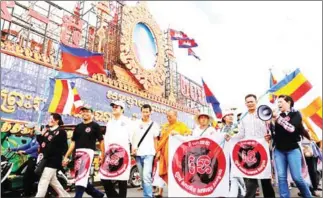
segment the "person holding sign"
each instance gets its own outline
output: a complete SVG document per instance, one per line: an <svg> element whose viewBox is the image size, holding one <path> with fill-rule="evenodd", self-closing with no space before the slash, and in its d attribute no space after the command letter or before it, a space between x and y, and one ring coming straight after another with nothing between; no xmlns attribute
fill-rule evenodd
<svg viewBox="0 0 323 198"><path fill-rule="evenodd" d="M101 164L99 172L100 177L106 193L107 197L127 197L127 182L130 176L131 163L130 149L130 145L133 134L133 123L130 119L123 115L125 110L125 105L123 101L115 101L111 103L113 118L107 123L106 127L106 131L104 139L105 149L105 161ZM115 180L118 182L119 192L115 191L115 183L112 181Z"/></svg>
<svg viewBox="0 0 323 198"><path fill-rule="evenodd" d="M164 180L167 185L168 183L168 165L169 167L168 158L168 145L169 147L168 140L170 135L191 135L191 131L190 130L184 123L177 120L177 111L173 110L168 110L167 115L168 123L167 123L162 126L161 133L161 139L158 145L156 159L158 160L159 158L159 173L160 177Z"/></svg>
<svg viewBox="0 0 323 198"><path fill-rule="evenodd" d="M79 124L75 127L69 148L65 155L63 162L63 166L67 166L69 161L68 157L73 153L73 156L75 164L74 168L76 173L75 176L75 198L81 198L85 192L93 197L103 197L104 193L100 192L99 190L95 189L93 185L88 181L91 167L94 155L94 151L96 150L96 143L98 140L101 152L100 159L101 163L104 159L104 145L103 136L100 130L100 125L93 121L93 109L88 105L84 105L80 110L83 120L83 122Z"/></svg>
<svg viewBox="0 0 323 198"><path fill-rule="evenodd" d="M216 131L215 130L211 125L213 121L212 115L211 117L207 112L202 112L202 111L197 115L195 117L195 121L198 126L196 126L192 133L192 136L205 136L214 135Z"/></svg>
<svg viewBox="0 0 323 198"><path fill-rule="evenodd" d="M302 118L301 114L297 111L292 110L294 103L293 99L289 96L285 95L280 95L278 98L278 107L281 113L279 115L274 110L273 115L273 120L274 124L275 132L273 136L275 148L274 149L274 159L278 176L278 181L280 197L290 197L287 179L287 167L289 167L291 174L293 179L300 191L303 197L312 197L310 190L302 176L302 163L305 163L302 154L299 144L301 136L305 134L305 130L302 122Z"/></svg>
<svg viewBox="0 0 323 198"><path fill-rule="evenodd" d="M225 134L232 135L237 133L238 131L238 130L237 126L233 124L233 117L234 115L232 111L225 111L223 114L222 120L223 124L222 129L221 127L220 132ZM245 194L245 184L242 178L240 177L234 177L230 176L230 197L243 197Z"/></svg>
<svg viewBox="0 0 323 198"><path fill-rule="evenodd" d="M132 140L132 150L133 148L132 154L135 156L138 169L139 169L140 175L142 179L143 185L142 183L143 189L143 197L153 197L152 176L153 163L156 149L157 149L157 137L159 136L160 128L158 123L152 121L150 117L152 112L151 105L145 104L141 108L142 118L141 120L137 120L135 124L135 131Z"/></svg>
<svg viewBox="0 0 323 198"><path fill-rule="evenodd" d="M248 94L245 98L245 103L249 112L240 121L239 130L238 134L232 136L232 138L237 139L243 139L244 137L249 138L264 138L267 140L271 139L268 133L265 121L259 119L256 112L257 106L257 97L253 94ZM258 186L258 179L249 179L245 178L247 191L245 197L247 198L251 198L255 197ZM275 197L275 193L273 187L271 183L271 179L260 179L264 196L265 197L271 197L269 198ZM226 138L228 141L231 137L229 134L227 133Z"/></svg>

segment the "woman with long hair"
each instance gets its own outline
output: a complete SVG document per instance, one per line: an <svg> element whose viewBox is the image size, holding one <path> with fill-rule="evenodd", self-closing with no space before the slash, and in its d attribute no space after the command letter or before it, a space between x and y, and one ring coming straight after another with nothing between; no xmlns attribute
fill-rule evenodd
<svg viewBox="0 0 323 198"><path fill-rule="evenodd" d="M286 95L280 95L278 98L278 107L281 113L279 114L276 112L273 113L274 129L273 137L274 143L274 159L277 173L278 177L278 181L280 197L284 198L286 197L290 198L290 194L287 179L287 169L289 168L293 180L300 191L303 197L312 197L308 186L302 176L302 163L304 163L302 152L299 145L301 138L304 134L306 132L302 123L302 117L299 111L293 110L294 102L290 96Z"/></svg>
<svg viewBox="0 0 323 198"><path fill-rule="evenodd" d="M50 115L48 126L49 124L49 130L42 135L41 142L40 146L43 154L43 159L45 164L38 186L38 191L36 197L45 197L49 184L55 190L60 197L70 197L69 193L65 191L63 187L59 182L56 175L57 170L61 168L62 160L63 160L63 156L67 150L67 136L66 131L60 128L63 124L61 116L56 113Z"/></svg>

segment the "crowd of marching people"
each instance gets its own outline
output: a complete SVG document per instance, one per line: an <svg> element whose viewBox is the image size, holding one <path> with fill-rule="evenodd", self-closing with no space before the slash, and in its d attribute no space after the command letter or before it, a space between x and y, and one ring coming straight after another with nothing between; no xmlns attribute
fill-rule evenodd
<svg viewBox="0 0 323 198"><path fill-rule="evenodd" d="M134 121L124 115L126 108L122 101L115 101L111 103L113 117L106 125L106 133L102 134L99 124L93 121L93 109L86 105L81 108L82 122L76 126L68 148L66 131L61 128L63 121L61 116L55 113L50 116L47 126L40 130L40 135L34 137L29 144L12 150L29 154L28 169L25 174L24 183L24 196L30 196L30 186L35 180L37 173L40 178L36 197L44 197L49 185L55 190L60 197L71 197L57 180L56 172L71 163L75 164L76 177L75 198L83 197L84 192L93 197L127 197L127 184L130 174L130 167L131 156L135 158L142 182L143 197L163 197L163 187L168 186L168 178L169 156L168 152L170 136L195 136L193 137L220 135L224 137L226 141L248 137L257 138L263 138L269 143L273 169L273 179L251 179L234 177L230 176L230 193L227 197L255 197L261 188L264 197L276 197L274 189L275 183L279 186L279 197L290 197L290 183L294 184L299 190L299 196L306 197L318 196L319 184L322 174L318 171L317 162L322 155L316 152L316 147L301 148L301 142L313 142L313 139L303 125L301 113L293 108L294 102L290 96L282 95L278 97L278 111L273 111L272 120L264 121L257 116L257 96L250 94L245 97L245 102L248 112L244 114L239 114L236 124L233 112L223 112L222 127L212 125L214 118L207 112L202 111L195 117L196 127L192 130L177 118L177 111L169 110L166 115L168 122L160 126L159 124L151 119L152 107L146 104L141 107L141 118ZM100 168L99 173L105 193L97 189L89 181L89 172L96 149L100 151ZM310 186L302 176L302 169L306 163L312 184ZM116 190L115 176L112 172L106 170L119 170L117 185L119 190ZM318 147L322 148L321 142L315 142ZM290 171L292 182L288 177Z"/></svg>

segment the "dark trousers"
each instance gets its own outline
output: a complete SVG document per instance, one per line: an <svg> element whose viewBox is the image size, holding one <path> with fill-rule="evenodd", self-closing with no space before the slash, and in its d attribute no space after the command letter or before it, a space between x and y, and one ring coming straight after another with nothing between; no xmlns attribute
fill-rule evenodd
<svg viewBox="0 0 323 198"><path fill-rule="evenodd" d="M36 182L38 177L37 176L34 171L35 171L36 163L36 158L29 157L27 163L27 167L26 171L23 175L23 188L25 196L31 196L33 192L33 186L35 182Z"/></svg>
<svg viewBox="0 0 323 198"><path fill-rule="evenodd" d="M104 197L104 193L103 193L96 189L94 187L89 181L86 188L82 186L76 186L75 189L75 198L82 198L85 191L88 195L89 195L96 198L99 197L101 198Z"/></svg>
<svg viewBox="0 0 323 198"><path fill-rule="evenodd" d="M126 198L127 196L127 181L117 181L119 190L119 194L115 189L115 184L111 181L113 180L101 180L103 187L104 185L105 192L108 198L112 198L119 197Z"/></svg>
<svg viewBox="0 0 323 198"><path fill-rule="evenodd" d="M312 187L310 187L311 192L316 191L318 186L317 179L317 164L318 158L314 157L305 157L306 163L308 167L308 170L310 178L312 185Z"/></svg>
<svg viewBox="0 0 323 198"><path fill-rule="evenodd" d="M246 193L245 198L255 198L257 189L258 187L258 180L256 179L245 179L246 188L247 192ZM275 197L275 193L273 187L271 183L271 179L260 179L261 183L263 192L265 198L273 198Z"/></svg>

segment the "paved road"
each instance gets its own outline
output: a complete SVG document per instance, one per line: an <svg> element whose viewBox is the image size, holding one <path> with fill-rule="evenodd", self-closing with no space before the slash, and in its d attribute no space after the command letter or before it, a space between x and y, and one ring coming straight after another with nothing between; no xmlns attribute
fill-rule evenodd
<svg viewBox="0 0 323 198"><path fill-rule="evenodd" d="M138 188L128 188L128 193L127 197L141 197L143 196L142 191L138 191ZM291 191L291 197L300 197L296 194L299 192L297 188L292 188ZM164 195L162 196L167 197L168 195L167 189L166 188L164 191ZM276 188L275 187L276 197L278 197L280 196L276 193L278 193L278 189ZM321 197L323 196L322 191L318 191L321 193ZM89 197L88 195L84 195L84 197ZM74 196L74 193L71 193L72 196ZM98 188L103 190L102 191L104 190L101 188L100 187ZM257 197L262 197L261 195Z"/></svg>

